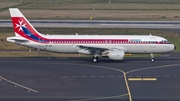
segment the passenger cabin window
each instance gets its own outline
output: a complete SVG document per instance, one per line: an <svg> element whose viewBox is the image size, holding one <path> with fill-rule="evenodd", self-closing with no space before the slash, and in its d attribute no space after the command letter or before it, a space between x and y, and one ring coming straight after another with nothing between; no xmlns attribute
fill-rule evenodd
<svg viewBox="0 0 180 101"><path fill-rule="evenodd" d="M166 40L162 40L161 43L169 44L170 42Z"/></svg>

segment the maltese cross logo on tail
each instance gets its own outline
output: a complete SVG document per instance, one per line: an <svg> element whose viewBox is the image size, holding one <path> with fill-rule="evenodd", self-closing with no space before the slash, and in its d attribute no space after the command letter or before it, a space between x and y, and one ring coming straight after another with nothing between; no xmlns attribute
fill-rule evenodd
<svg viewBox="0 0 180 101"><path fill-rule="evenodd" d="M26 23L23 24L23 19L22 21L18 20L19 22L19 24L15 23L16 25L17 26L14 28L19 28L18 32L19 31L21 31L19 30L23 31L22 27L26 28Z"/></svg>

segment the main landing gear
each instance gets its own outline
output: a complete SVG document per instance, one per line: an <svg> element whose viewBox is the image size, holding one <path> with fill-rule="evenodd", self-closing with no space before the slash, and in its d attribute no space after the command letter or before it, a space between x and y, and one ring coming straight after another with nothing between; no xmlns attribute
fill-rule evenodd
<svg viewBox="0 0 180 101"><path fill-rule="evenodd" d="M93 57L92 61L95 63L98 62L98 58L99 54L95 54Z"/></svg>
<svg viewBox="0 0 180 101"><path fill-rule="evenodd" d="M150 54L151 62L154 62L155 61L154 56L154 54L152 53Z"/></svg>
<svg viewBox="0 0 180 101"><path fill-rule="evenodd" d="M95 63L98 62L98 56L93 56L93 60L91 60Z"/></svg>

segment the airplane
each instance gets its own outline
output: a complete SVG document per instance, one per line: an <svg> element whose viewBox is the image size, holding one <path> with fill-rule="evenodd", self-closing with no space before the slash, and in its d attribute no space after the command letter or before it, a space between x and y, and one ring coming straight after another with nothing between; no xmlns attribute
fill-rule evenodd
<svg viewBox="0 0 180 101"><path fill-rule="evenodd" d="M76 35L45 35L38 32L20 11L18 8L9 8L10 13L14 30L15 34L15 36L9 37L8 36L7 41L13 43L42 50L47 51L61 53L75 53L93 55L92 61L95 63L98 62L98 58L99 56L106 57L113 60L124 60L125 53L126 54L131 54L135 53L142 54L147 53L145 54L150 54L151 62L155 62L154 55L156 53L162 53L169 52L175 50L175 45L171 43L166 39L162 37L158 36L148 35Z"/></svg>

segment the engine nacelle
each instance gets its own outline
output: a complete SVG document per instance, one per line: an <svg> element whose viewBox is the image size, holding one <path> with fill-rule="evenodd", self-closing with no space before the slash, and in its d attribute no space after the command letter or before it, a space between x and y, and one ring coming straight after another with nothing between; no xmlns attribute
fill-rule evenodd
<svg viewBox="0 0 180 101"><path fill-rule="evenodd" d="M92 53L88 50L83 49L79 49L78 52L78 53L85 54L90 54Z"/></svg>
<svg viewBox="0 0 180 101"><path fill-rule="evenodd" d="M116 60L123 60L124 58L125 52L122 50L110 50L107 55L109 58L109 59Z"/></svg>

